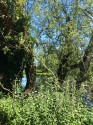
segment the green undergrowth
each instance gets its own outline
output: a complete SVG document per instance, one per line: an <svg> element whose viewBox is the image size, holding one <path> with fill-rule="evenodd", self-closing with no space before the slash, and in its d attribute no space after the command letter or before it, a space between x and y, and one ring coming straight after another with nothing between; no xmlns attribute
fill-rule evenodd
<svg viewBox="0 0 93 125"><path fill-rule="evenodd" d="M9 97L2 97L0 100L0 125L93 125L93 113L92 109L88 109L82 102L79 93L77 97L76 94L74 92L70 94L68 90L61 91L59 92L54 89L50 88L49 89L47 88L42 87L42 89L39 89L38 93L33 93L28 95L30 96L27 97L23 95L25 94L18 95L18 97L14 98L14 99L8 96Z"/></svg>

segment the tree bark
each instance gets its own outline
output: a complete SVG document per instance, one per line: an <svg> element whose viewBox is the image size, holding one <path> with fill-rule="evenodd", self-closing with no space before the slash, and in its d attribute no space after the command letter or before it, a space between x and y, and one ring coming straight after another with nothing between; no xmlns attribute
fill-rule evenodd
<svg viewBox="0 0 93 125"><path fill-rule="evenodd" d="M26 61L26 65L25 72L26 72L27 82L26 86L25 91L28 91L28 89L30 93L31 92L35 90L36 74L36 68L34 62L34 57L32 53L31 53L27 56L29 56L28 59L27 63Z"/></svg>
<svg viewBox="0 0 93 125"><path fill-rule="evenodd" d="M93 51L93 32L90 39L90 42L86 50L85 51L83 58L83 60L80 64L79 66L80 72L77 78L76 83L76 90L79 90L81 86L82 82L83 82L88 78L88 74L87 73L91 62Z"/></svg>
<svg viewBox="0 0 93 125"><path fill-rule="evenodd" d="M64 81L67 74L69 70L68 69L68 59L71 54L72 53L69 53L67 54L62 57L61 58L61 59L58 69L57 73L58 77L60 83L64 83L62 82Z"/></svg>

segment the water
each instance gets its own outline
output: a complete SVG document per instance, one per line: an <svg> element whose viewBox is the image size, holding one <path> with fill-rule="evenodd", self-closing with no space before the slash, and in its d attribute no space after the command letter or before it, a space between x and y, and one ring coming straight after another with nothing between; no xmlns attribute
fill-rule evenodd
<svg viewBox="0 0 93 125"><path fill-rule="evenodd" d="M24 75L22 79L22 87L24 88L26 86L27 80L26 75ZM40 77L38 75L36 78L36 83L39 83L40 81Z"/></svg>
<svg viewBox="0 0 93 125"><path fill-rule="evenodd" d="M84 105L85 103L88 108L89 108L93 107L93 101L90 96L91 95L86 94L84 96L83 94L82 100Z"/></svg>
<svg viewBox="0 0 93 125"><path fill-rule="evenodd" d="M22 79L22 87L25 87L27 82L27 79L25 75L24 75Z"/></svg>

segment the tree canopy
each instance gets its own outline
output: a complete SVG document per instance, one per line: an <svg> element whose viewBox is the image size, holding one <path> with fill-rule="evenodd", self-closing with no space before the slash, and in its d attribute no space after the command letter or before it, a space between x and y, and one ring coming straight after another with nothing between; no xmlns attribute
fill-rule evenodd
<svg viewBox="0 0 93 125"><path fill-rule="evenodd" d="M73 1L69 0L68 1L62 0L54 1L56 0L38 0L34 1L18 0L16 1L6 0L0 2L0 23L1 21L0 30L0 60L1 58L0 65L0 76L1 82L3 86L11 91L13 90L13 84L15 87L14 80L21 80L23 76L24 72L25 72L27 79L26 89L34 89L35 85L35 77L37 72L37 76L44 73L48 74L53 75L54 80L52 82L56 79L58 84L63 84L66 79L71 78L76 81L76 89L80 89L81 83L93 77L89 74L92 74L92 62L93 30L93 13L92 0L86 0L82 1L78 0ZM35 68L35 64L37 65Z"/></svg>
<svg viewBox="0 0 93 125"><path fill-rule="evenodd" d="M36 81L33 79L36 78L32 75L35 74L34 67L33 47L33 41L30 36L30 29L29 31L30 24L29 19L30 21L30 16L31 15L27 14L25 7L26 5L26 1L24 0L13 1L9 0L5 0L0 2L0 40L0 70L1 82L4 86L6 88L10 90L11 91L13 91L13 86L15 86L15 80L21 80L21 79L23 75L23 71L25 70L27 77L27 84L26 88L30 88L30 86L34 87L34 83L32 82ZM33 72L31 71L33 68Z"/></svg>

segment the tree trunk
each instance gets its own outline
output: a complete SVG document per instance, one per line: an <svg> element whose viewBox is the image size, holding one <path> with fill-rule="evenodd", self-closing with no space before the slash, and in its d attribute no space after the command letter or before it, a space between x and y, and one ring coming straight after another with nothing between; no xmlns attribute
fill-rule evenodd
<svg viewBox="0 0 93 125"><path fill-rule="evenodd" d="M61 58L61 59L58 69L57 73L58 77L60 83L64 83L62 82L64 81L66 76L68 72L68 59L71 54L72 53L69 53L67 54L62 57Z"/></svg>
<svg viewBox="0 0 93 125"><path fill-rule="evenodd" d="M93 51L93 32L92 34L89 45L88 46L83 57L83 61L81 62L79 66L80 72L77 78L76 85L76 90L79 90L81 86L82 82L83 82L87 79L88 75L87 73L91 62Z"/></svg>
<svg viewBox="0 0 93 125"><path fill-rule="evenodd" d="M28 91L29 89L29 92L34 91L35 87L36 75L36 68L34 62L34 58L32 54L32 52L29 56L28 61L27 61L25 70L26 72L27 82L26 86L25 91L27 90Z"/></svg>

